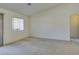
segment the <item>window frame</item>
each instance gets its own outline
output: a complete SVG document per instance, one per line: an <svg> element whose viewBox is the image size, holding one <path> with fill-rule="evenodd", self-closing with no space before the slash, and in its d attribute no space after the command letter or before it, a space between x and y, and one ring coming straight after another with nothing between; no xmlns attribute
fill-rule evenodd
<svg viewBox="0 0 79 59"><path fill-rule="evenodd" d="M12 22L12 27L11 27L13 31L20 31L20 32L25 30L25 22L24 18L20 17L12 17L11 20L12 18L11 24ZM20 28L18 29L14 29L13 25L14 27L13 22L13 18L22 19L23 19L23 30L20 30Z"/></svg>

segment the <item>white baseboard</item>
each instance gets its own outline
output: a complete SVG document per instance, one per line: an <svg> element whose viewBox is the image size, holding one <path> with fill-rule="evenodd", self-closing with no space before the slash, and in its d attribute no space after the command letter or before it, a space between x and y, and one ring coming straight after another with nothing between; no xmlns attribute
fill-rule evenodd
<svg viewBox="0 0 79 59"><path fill-rule="evenodd" d="M41 39L46 39L49 40L47 39L52 40L64 41L71 41L69 40L68 40L56 39L44 38L41 37L29 36L30 38Z"/></svg>

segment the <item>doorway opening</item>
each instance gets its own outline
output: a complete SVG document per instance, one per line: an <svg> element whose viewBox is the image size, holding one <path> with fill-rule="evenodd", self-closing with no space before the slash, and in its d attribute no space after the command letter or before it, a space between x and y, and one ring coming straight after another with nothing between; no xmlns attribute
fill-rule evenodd
<svg viewBox="0 0 79 59"><path fill-rule="evenodd" d="M78 41L79 41L79 14L72 14L70 17L70 36L71 40Z"/></svg>
<svg viewBox="0 0 79 59"><path fill-rule="evenodd" d="M3 14L0 14L0 46L3 46L3 22L4 18L3 20Z"/></svg>

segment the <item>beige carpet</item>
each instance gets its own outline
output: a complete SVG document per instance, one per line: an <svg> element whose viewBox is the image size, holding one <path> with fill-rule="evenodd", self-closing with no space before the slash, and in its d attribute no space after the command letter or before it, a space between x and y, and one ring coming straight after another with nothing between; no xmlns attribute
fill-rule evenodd
<svg viewBox="0 0 79 59"><path fill-rule="evenodd" d="M75 54L79 54L79 44L74 42L61 41L60 39L60 41L56 40L51 40L47 39L49 40L45 39L36 39L32 38L28 38L26 39L21 41L15 42L17 43L12 44L2 47L0 47L0 54L3 55L62 55L67 54L65 55L69 54L67 55L72 54L70 55Z"/></svg>

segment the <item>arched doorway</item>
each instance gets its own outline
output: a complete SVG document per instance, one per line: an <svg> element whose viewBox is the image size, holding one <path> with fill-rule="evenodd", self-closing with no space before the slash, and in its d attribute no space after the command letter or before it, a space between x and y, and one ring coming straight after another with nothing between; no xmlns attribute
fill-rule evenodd
<svg viewBox="0 0 79 59"><path fill-rule="evenodd" d="M79 14L72 14L70 17L70 38L74 40L78 39L79 41Z"/></svg>

